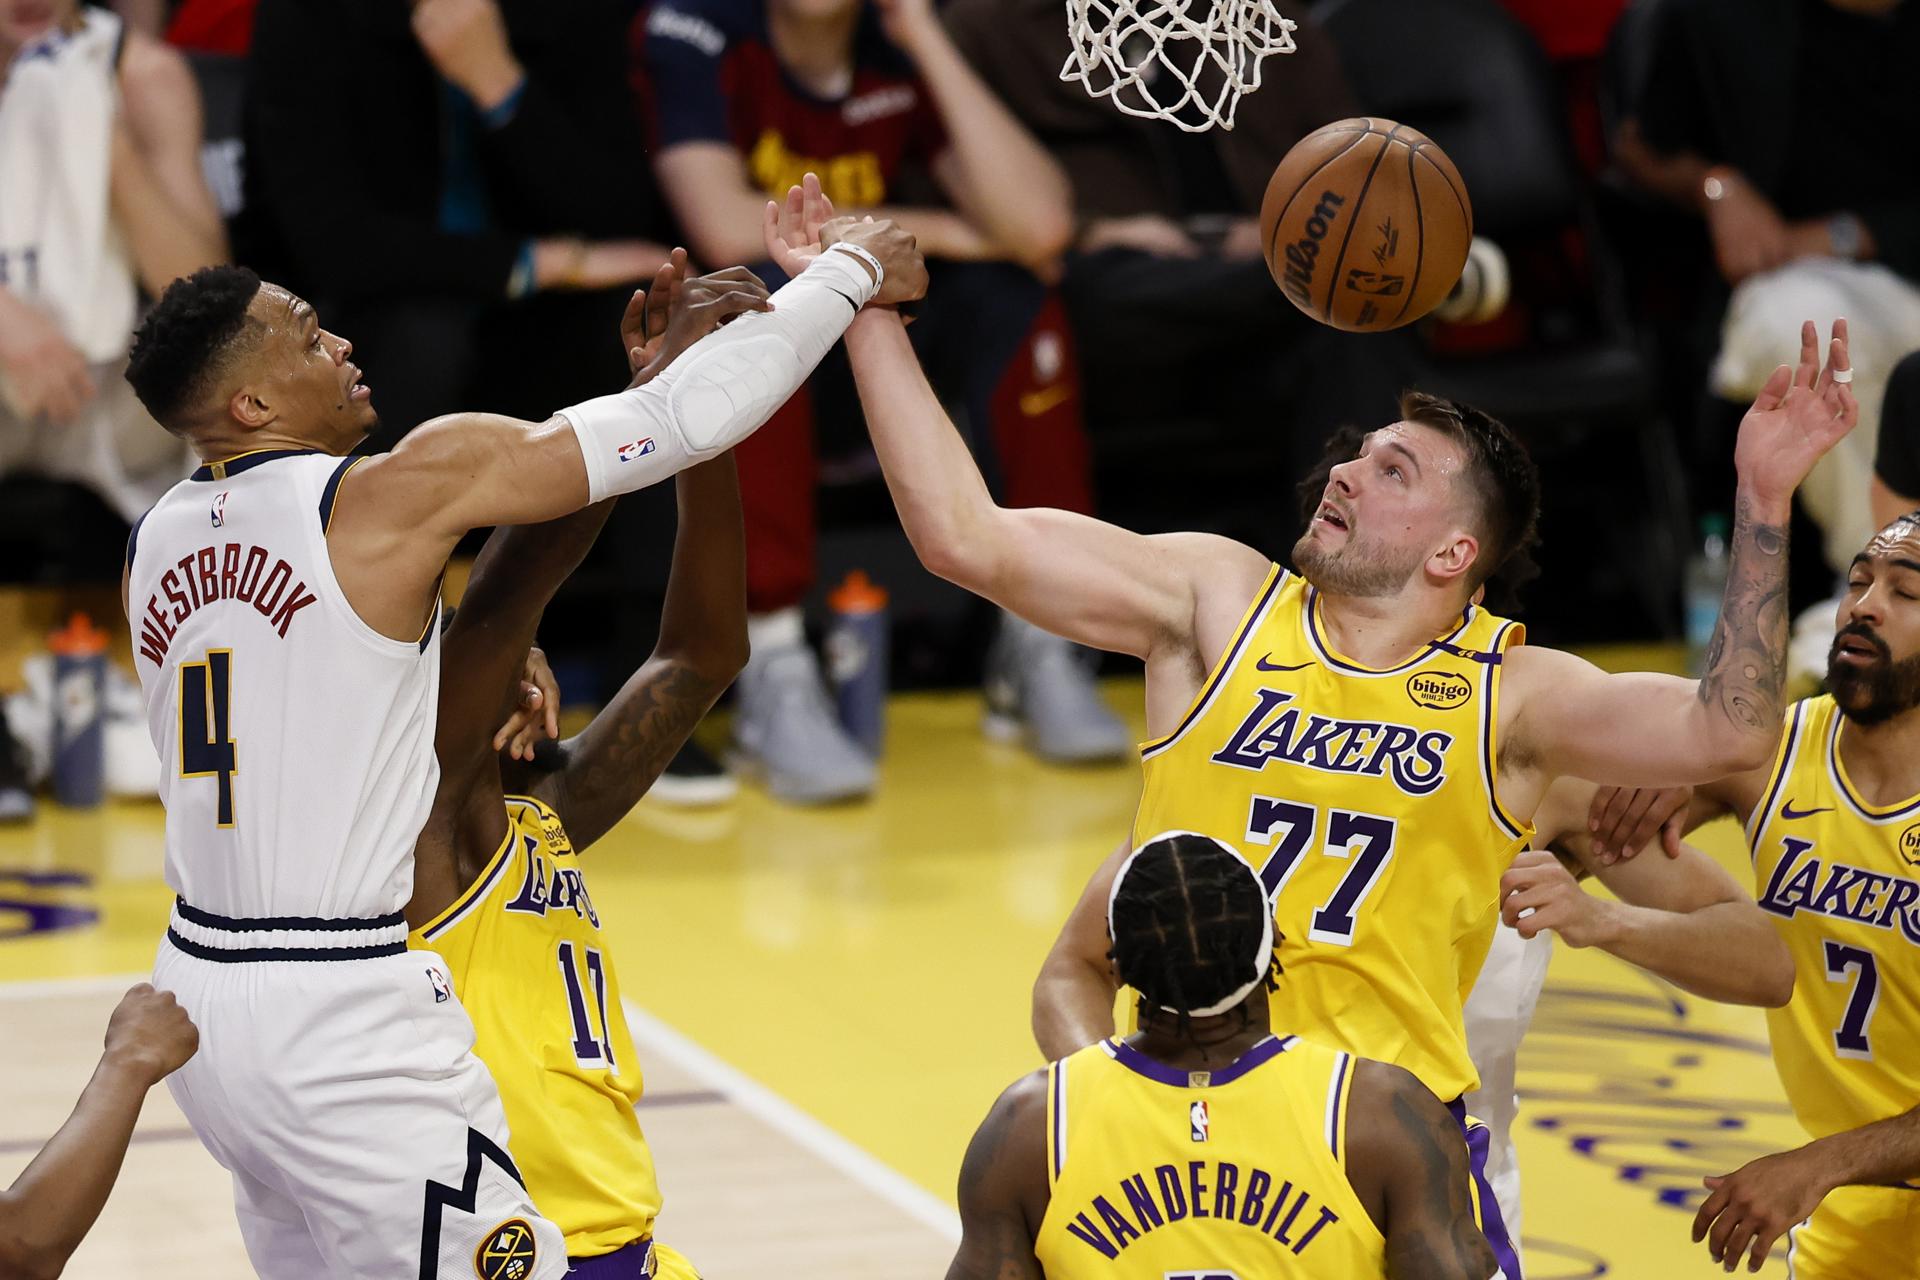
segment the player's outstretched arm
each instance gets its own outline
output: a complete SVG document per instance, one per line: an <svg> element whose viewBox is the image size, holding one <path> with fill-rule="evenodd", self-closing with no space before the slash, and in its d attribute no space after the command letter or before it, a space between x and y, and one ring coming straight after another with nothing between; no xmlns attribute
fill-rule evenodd
<svg viewBox="0 0 1920 1280"><path fill-rule="evenodd" d="M424 620L422 591L436 579L456 541L471 528L552 520L593 503L650 485L727 451L764 422L808 376L860 307L876 297L914 297L924 288L924 266L910 236L887 222L838 225L801 273L772 297L772 311L748 316L704 338L653 380L564 409L541 424L484 414L454 415L429 422L408 435L395 450L354 467L342 481L329 539L343 589L363 619L387 636L410 639Z"/></svg>
<svg viewBox="0 0 1920 1280"><path fill-rule="evenodd" d="M748 656L744 532L739 483L731 453L684 472L677 478L678 526L658 641L651 655L583 732L561 744L564 767L544 777L534 791L563 817L575 849L585 849L625 816L642 797L744 665Z"/></svg>
<svg viewBox="0 0 1920 1280"><path fill-rule="evenodd" d="M995 503L970 452L925 377L898 316L877 310L848 328L847 344L868 426L897 510L918 556L930 571L1000 605L1040 627L1089 646L1146 658L1162 649L1191 653L1204 590L1229 597L1235 619L1255 593L1271 562L1251 548L1218 536L1191 533L1145 536L1078 514L1049 509L1006 509Z"/></svg>
<svg viewBox="0 0 1920 1280"><path fill-rule="evenodd" d="M1707 1241L1712 1258L1732 1271L1746 1254L1749 1271L1758 1271L1779 1236L1811 1215L1828 1192L1845 1185L1913 1187L1920 1183L1920 1107L1886 1120L1819 1139L1794 1150L1756 1159L1730 1174L1703 1179L1710 1194L1695 1216L1692 1239Z"/></svg>
<svg viewBox="0 0 1920 1280"><path fill-rule="evenodd" d="M172 995L140 983L126 993L109 1022L104 1055L69 1119L0 1198L0 1280L48 1280L59 1275L104 1206L115 1181L148 1090L192 1056L198 1045L198 1032Z"/></svg>
<svg viewBox="0 0 1920 1280"><path fill-rule="evenodd" d="M1524 850L1501 879L1502 919L1527 939L1550 929L1574 947L1596 947L1651 972L1700 997L1727 1003L1780 1008L1792 998L1795 972L1790 951L1756 903L1712 857L1694 846L1682 844L1677 857L1647 857L1609 864L1586 864L1620 900L1612 901L1588 893L1551 852Z"/></svg>
<svg viewBox="0 0 1920 1280"><path fill-rule="evenodd" d="M1386 1239L1388 1271L1391 1280L1495 1280L1500 1265L1474 1217L1467 1144L1461 1129L1443 1105L1409 1071L1382 1062L1357 1058L1347 1106L1349 1130L1346 1158L1350 1181Z"/></svg>
<svg viewBox="0 0 1920 1280"><path fill-rule="evenodd" d="M1045 1094L1047 1074L1044 1070L1029 1074L1003 1092L972 1139L963 1162L957 1191L963 1235L946 1280L1044 1280L1044 1274L1034 1254L1035 1236L1046 1209Z"/></svg>
<svg viewBox="0 0 1920 1280"><path fill-rule="evenodd" d="M1110 943L1107 932L1106 911L1114 879L1132 846L1125 841L1095 871L1062 928L1037 977L1032 991L1031 1026L1037 1044L1045 1058L1053 1061L1114 1034L1114 1003L1119 984L1108 958Z"/></svg>
<svg viewBox="0 0 1920 1280"><path fill-rule="evenodd" d="M1788 528L1793 492L1819 459L1856 424L1859 412L1847 384L1834 376L1850 377L1845 320L1837 320L1824 364L1814 324L1803 325L1800 365L1776 369L1742 422L1736 452L1738 477L1729 576L1705 672L1698 682L1642 673L1611 676L1568 654L1524 647L1509 652L1502 696L1513 698L1511 720L1503 725L1509 757L1529 762L1548 777L1569 774L1605 783L1637 786L1697 782L1763 766L1774 752L1782 722L1789 623L1787 592Z"/></svg>

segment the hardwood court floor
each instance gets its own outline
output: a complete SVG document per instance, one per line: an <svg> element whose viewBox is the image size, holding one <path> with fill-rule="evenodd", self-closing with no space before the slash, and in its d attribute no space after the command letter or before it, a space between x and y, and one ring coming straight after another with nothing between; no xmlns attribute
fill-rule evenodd
<svg viewBox="0 0 1920 1280"><path fill-rule="evenodd" d="M644 804L588 856L592 894L612 936L649 1082L645 1115L668 1200L659 1233L716 1278L940 1276L951 1248L953 1183L966 1140L1001 1086L1039 1063L1027 1029L1029 988L1037 965L1090 869L1125 835L1137 794L1137 768L1058 769L981 739L976 697L958 693L897 699L879 798L869 805L812 811L786 810L751 789L729 807L695 814ZM1620 1276L1686 1280L1722 1274L1686 1236L1701 1176L1800 1141L1767 1057L1762 1016L1699 1002L1599 953L1560 949L1522 1064L1526 1255L1531 1280ZM90 814L56 812L0 836L0 1178L8 1181L64 1116L89 1072L121 977L146 971L166 915L157 805L115 805ZM246 1276L223 1174L190 1135L162 1089L155 1092L108 1213L68 1276ZM1743 874L1737 830L1724 824L1703 841ZM1138 683L1120 681L1108 695L1138 721Z"/></svg>

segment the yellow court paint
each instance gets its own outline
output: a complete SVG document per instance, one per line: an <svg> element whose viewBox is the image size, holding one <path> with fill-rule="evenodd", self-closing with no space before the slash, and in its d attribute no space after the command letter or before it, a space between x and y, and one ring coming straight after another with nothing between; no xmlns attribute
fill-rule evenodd
<svg viewBox="0 0 1920 1280"><path fill-rule="evenodd" d="M980 737L975 695L906 696L893 702L879 799L869 805L809 811L782 808L752 789L723 810L689 813L646 804L583 858L583 868L617 954L623 991L634 1004L949 1205L964 1143L1001 1087L1039 1062L1028 1031L1029 986L1058 926L1093 867L1125 837L1138 791L1138 768L1057 769ZM1601 954L1561 949L1522 1061L1522 1154L1528 1275L1535 1280L1617 1276L1686 1280L1722 1274L1687 1237L1699 1177L1800 1140L1768 1061L1761 1015L1697 1002ZM157 805L115 805L91 814L49 812L32 827L0 832L0 1024L17 1030L3 984L147 970L167 915ZM668 1203L662 1237L671 1240L676 1213L703 1220L724 1212L725 1170L701 1169L678 1197L675 1168L705 1160L697 1124L659 1163ZM77 1095L102 1028L70 1018L47 1023L46 1036L81 1040L43 1057L71 1080L31 1080L36 1097ZM873 1217L846 1218L798 1184L788 1235L835 1237ZM0 1091L43 1070L10 1034ZM190 1140L140 1148L142 1162L168 1156L203 1172L208 1160ZM1746 878L1737 830L1722 823L1703 841ZM707 1144L718 1163L752 1161L753 1141ZM1115 681L1108 693L1138 724L1139 684ZM920 1239L895 1274L932 1274ZM4 1126L17 1147L58 1115ZM782 1274L744 1260L737 1276ZM25 1162L8 1156L0 1181ZM752 1212L775 1209L763 1190Z"/></svg>

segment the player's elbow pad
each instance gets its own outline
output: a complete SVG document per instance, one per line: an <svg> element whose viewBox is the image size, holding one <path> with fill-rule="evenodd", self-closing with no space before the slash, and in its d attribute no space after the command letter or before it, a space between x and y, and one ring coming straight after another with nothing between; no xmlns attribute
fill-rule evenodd
<svg viewBox="0 0 1920 1280"><path fill-rule="evenodd" d="M879 267L869 254L837 245L813 260L806 270L772 295L773 312L747 313L698 341L657 377L642 386L577 404L558 411L573 427L582 452L592 502L638 490L733 448L765 422L800 386L879 287ZM875 276L870 278L855 256L873 265Z"/></svg>

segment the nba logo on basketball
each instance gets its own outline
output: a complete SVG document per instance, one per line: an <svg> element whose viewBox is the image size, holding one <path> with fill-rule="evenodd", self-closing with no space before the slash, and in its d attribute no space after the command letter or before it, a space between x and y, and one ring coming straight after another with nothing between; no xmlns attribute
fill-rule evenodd
<svg viewBox="0 0 1920 1280"><path fill-rule="evenodd" d="M211 507L211 523L213 528L221 528L224 524L224 508L230 491L222 491L214 497Z"/></svg>
<svg viewBox="0 0 1920 1280"><path fill-rule="evenodd" d="M1205 1142L1209 1140L1210 1132L1210 1115L1208 1102L1204 1099L1191 1102L1190 1109L1191 1140L1195 1142Z"/></svg>
<svg viewBox="0 0 1920 1280"><path fill-rule="evenodd" d="M629 462L653 452L656 446L652 438L644 438L639 440L619 447L617 451L618 460L623 463Z"/></svg>

